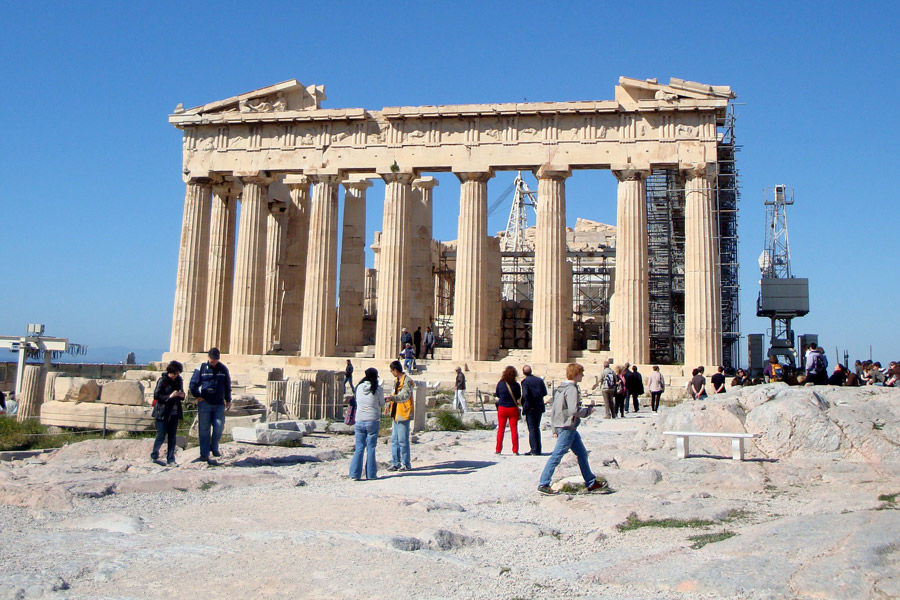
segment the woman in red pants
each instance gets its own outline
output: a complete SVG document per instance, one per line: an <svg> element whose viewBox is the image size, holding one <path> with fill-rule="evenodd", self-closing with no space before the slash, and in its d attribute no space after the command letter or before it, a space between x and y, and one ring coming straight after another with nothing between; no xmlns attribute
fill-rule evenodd
<svg viewBox="0 0 900 600"><path fill-rule="evenodd" d="M513 453L518 455L518 434L517 427L520 416L519 407L521 400L521 386L516 380L518 371L512 366L507 366L504 370L495 392L497 399L498 425L496 444L496 454L501 454L507 421L509 422Z"/></svg>

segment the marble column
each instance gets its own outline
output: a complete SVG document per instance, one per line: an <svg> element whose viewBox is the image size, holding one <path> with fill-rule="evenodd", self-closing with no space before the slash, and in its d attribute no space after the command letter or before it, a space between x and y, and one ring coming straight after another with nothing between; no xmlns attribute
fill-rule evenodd
<svg viewBox="0 0 900 600"><path fill-rule="evenodd" d="M222 353L228 353L230 349L231 319L234 269L234 258L237 191L232 183L224 182L213 186L211 211L206 314L206 327L203 348L218 347Z"/></svg>
<svg viewBox="0 0 900 600"><path fill-rule="evenodd" d="M286 216L287 221L281 270L281 277L284 288L284 293L282 305L281 342L282 349L287 352L299 352L302 333L303 313L309 231L309 177L298 174L285 175L283 182L290 190L290 202L287 207Z"/></svg>
<svg viewBox="0 0 900 600"><path fill-rule="evenodd" d="M269 211L267 219L266 250L264 316L264 336L263 351L267 353L277 349L281 349L281 334L283 287L280 264L282 259L287 205L283 202L274 200L269 202Z"/></svg>
<svg viewBox="0 0 900 600"><path fill-rule="evenodd" d="M240 212L234 281L231 328L230 353L256 355L263 354L264 328L265 265L266 255L267 190L270 180L259 173L242 176L243 187Z"/></svg>
<svg viewBox="0 0 900 600"><path fill-rule="evenodd" d="M411 311L409 328L412 333L421 326L423 338L426 327L432 326L434 317L433 265L431 247L433 236L433 189L440 183L433 177L420 177L412 182L413 196L411 203L411 213L413 245L411 256Z"/></svg>
<svg viewBox="0 0 900 600"><path fill-rule="evenodd" d="M485 263L485 250L487 242L487 182L493 176L493 172L464 172L456 174L461 183L460 198L460 210L458 223L454 310L453 340L451 356L455 362L470 360L480 361L485 359L488 345L487 334L487 283L483 270Z"/></svg>
<svg viewBox="0 0 900 600"><path fill-rule="evenodd" d="M615 287L615 293L612 299L610 321L610 343L612 355L618 363L647 364L650 360L649 319L649 278L647 217L646 206L646 180L650 169L639 169L629 166L622 168L614 168L613 172L618 180Z"/></svg>
<svg viewBox="0 0 900 600"><path fill-rule="evenodd" d="M383 360L395 360L399 354L401 329L408 326L410 300L409 295L410 256L411 240L410 207L411 183L415 176L410 172L391 172L380 174L385 182L384 214L377 267L377 308L375 358Z"/></svg>
<svg viewBox="0 0 900 600"><path fill-rule="evenodd" d="M714 185L716 173L714 164L698 164L684 170L685 180L685 332L684 337L686 369L700 366L714 367L722 363L722 345L720 283L717 240L714 215Z"/></svg>
<svg viewBox="0 0 900 600"><path fill-rule="evenodd" d="M193 179L187 182L182 226L170 347L170 352L199 352L203 350L206 321L206 298L207 286L211 187L209 179Z"/></svg>
<svg viewBox="0 0 900 600"><path fill-rule="evenodd" d="M337 281L338 201L338 188L341 177L335 173L310 175L313 188L310 210L310 220L301 344L301 355L310 357L333 356L335 352L336 336L335 302Z"/></svg>
<svg viewBox="0 0 900 600"><path fill-rule="evenodd" d="M376 301L377 279L377 271L373 268L365 268L365 286L364 309L365 316L374 318L377 313Z"/></svg>
<svg viewBox="0 0 900 600"><path fill-rule="evenodd" d="M344 351L354 350L363 345L363 331L364 301L366 280L365 257L366 211L366 190L374 184L368 179L344 181L345 192L341 252L341 265L339 279L339 300L337 334L337 346Z"/></svg>
<svg viewBox="0 0 900 600"><path fill-rule="evenodd" d="M559 363L568 361L568 345L572 335L565 330L571 326L572 305L565 287L568 282L566 260L567 249L565 221L566 217L565 192L565 180L572 174L567 168L544 164L536 172L538 183L538 201L535 243L534 292L534 305L532 329L532 360L536 363Z"/></svg>
<svg viewBox="0 0 900 600"><path fill-rule="evenodd" d="M22 422L34 418L39 418L43 397L43 383L46 371L43 366L33 365L26 365L23 374L23 381L21 385L19 394L16 398L19 404L17 415L17 421ZM24 348L20 351L24 352Z"/></svg>

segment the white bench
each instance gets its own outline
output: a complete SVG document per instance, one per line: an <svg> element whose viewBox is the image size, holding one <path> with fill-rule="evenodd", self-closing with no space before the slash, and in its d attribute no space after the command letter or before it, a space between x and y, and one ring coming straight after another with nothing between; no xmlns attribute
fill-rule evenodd
<svg viewBox="0 0 900 600"><path fill-rule="evenodd" d="M676 453L679 458L687 458L689 455L689 440L691 436L704 437L726 437L732 439L733 460L741 462L744 458L744 439L750 439L757 438L759 434L743 433L727 433L666 431L662 434L676 436Z"/></svg>

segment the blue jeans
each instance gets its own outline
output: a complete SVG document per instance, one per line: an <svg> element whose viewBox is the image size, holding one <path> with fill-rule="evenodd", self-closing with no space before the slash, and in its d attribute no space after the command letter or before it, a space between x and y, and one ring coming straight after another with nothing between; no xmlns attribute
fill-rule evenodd
<svg viewBox="0 0 900 600"><path fill-rule="evenodd" d="M198 403L198 420L200 452L200 458L208 461L210 452L219 453L219 441L223 433L225 421L225 408L224 404L211 404L205 400Z"/></svg>
<svg viewBox="0 0 900 600"><path fill-rule="evenodd" d="M353 456L350 463L350 468L349 476L353 479L360 479L362 474L363 460L363 453L366 453L365 467L366 473L366 479L371 480L376 479L377 473L377 465L375 455L380 422L377 419L372 421L364 421L355 423L355 447Z"/></svg>
<svg viewBox="0 0 900 600"><path fill-rule="evenodd" d="M156 419L157 433L151 454L151 459L157 460L159 456L159 452L164 441L168 440L167 451L167 463L173 463L175 459L176 438L179 421L177 414L172 414L166 419Z"/></svg>
<svg viewBox="0 0 900 600"><path fill-rule="evenodd" d="M397 467L404 466L411 469L410 448L410 420L393 421L391 440L392 466Z"/></svg>
<svg viewBox="0 0 900 600"><path fill-rule="evenodd" d="M576 455L581 473L587 487L591 486L596 479L590 468L588 461L588 453L577 430L573 429L558 429L558 438L554 449L541 475L540 486L549 486L554 472L566 453L570 450Z"/></svg>
<svg viewBox="0 0 900 600"><path fill-rule="evenodd" d="M405 358L404 361L404 368L407 373L411 373L416 367L415 359L411 358Z"/></svg>

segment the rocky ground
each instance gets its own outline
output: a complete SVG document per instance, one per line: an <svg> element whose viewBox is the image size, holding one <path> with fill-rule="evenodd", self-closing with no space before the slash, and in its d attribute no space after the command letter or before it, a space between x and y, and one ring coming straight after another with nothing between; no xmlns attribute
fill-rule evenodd
<svg viewBox="0 0 900 600"><path fill-rule="evenodd" d="M625 598L900 598L900 472L900 393L891 391L793 388L778 385L751 388L702 403L693 402L608 422L594 415L581 426L595 472L606 476L614 493L541 496L535 491L546 457L511 456L493 454L494 431L424 432L413 446L413 471L395 474L385 471L388 447L379 444L380 479L353 483L347 476L352 440L347 436L310 434L299 449L227 444L221 467L189 462L199 455L196 448L179 453L180 468L165 468L149 463L150 440L85 441L36 458L0 465L0 597L93 599L229 597L234 598ZM685 428L762 433L759 443L748 445L748 461L735 463L717 441L692 443L693 457L680 461L663 429ZM579 474L572 454L556 473L559 481ZM552 449L553 437L545 431L545 453ZM699 548L697 535L711 542Z"/></svg>

